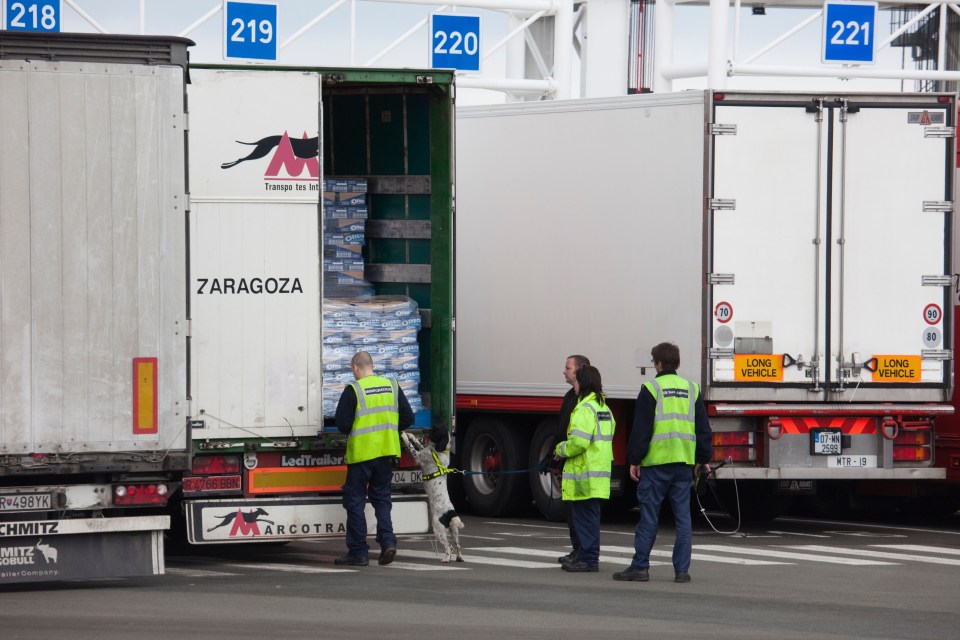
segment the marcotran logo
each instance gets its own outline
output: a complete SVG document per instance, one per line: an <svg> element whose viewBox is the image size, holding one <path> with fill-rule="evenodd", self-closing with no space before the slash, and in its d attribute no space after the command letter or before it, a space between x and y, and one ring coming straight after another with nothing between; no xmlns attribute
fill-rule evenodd
<svg viewBox="0 0 960 640"><path fill-rule="evenodd" d="M301 139L290 138L286 131L281 135L268 136L256 142L237 141L237 143L255 147L249 154L234 161L221 164L221 169L229 169L243 162L261 159L273 152L264 175L266 181L300 180L307 181L319 181L319 157L318 137L308 138L305 131Z"/></svg>

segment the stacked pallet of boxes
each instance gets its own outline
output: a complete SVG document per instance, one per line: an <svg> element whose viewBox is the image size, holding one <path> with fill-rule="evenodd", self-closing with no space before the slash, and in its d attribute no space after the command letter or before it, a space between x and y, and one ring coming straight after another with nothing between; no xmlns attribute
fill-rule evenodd
<svg viewBox="0 0 960 640"><path fill-rule="evenodd" d="M365 226L368 215L367 200L367 181L363 179L326 179L324 183L324 235L323 242L324 264L323 270L324 282L324 298L368 297L373 295L373 288L364 278L364 265L362 251L365 240Z"/></svg>
<svg viewBox="0 0 960 640"><path fill-rule="evenodd" d="M396 379L415 413L423 411L419 388L420 381L418 333L422 325L416 302L405 296L374 296L372 286L364 278L363 246L365 242L365 225L368 214L366 195L367 181L363 179L329 179L324 181L324 293L323 316L323 414L329 418L335 414L337 403L345 385L354 381L350 364L352 356L359 350L366 350L373 357L376 374L391 379Z"/></svg>

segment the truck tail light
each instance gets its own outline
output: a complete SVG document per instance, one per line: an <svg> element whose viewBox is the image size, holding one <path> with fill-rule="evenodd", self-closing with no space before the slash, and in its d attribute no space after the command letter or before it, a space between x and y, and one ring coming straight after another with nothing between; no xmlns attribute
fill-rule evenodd
<svg viewBox="0 0 960 640"><path fill-rule="evenodd" d="M169 496L169 487L163 483L125 483L113 486L113 505L165 505Z"/></svg>
<svg viewBox="0 0 960 640"><path fill-rule="evenodd" d="M235 474L240 472L240 465L239 456L235 455L214 455L212 456L194 456L192 464L192 473L195 475L210 475Z"/></svg>
<svg viewBox="0 0 960 640"><path fill-rule="evenodd" d="M918 421L901 425L893 441L893 461L898 462L925 462L932 459L932 432L930 423L926 421Z"/></svg>
<svg viewBox="0 0 960 640"><path fill-rule="evenodd" d="M913 462L930 460L931 453L929 447L895 446L893 450L893 460L903 462L908 461Z"/></svg>
<svg viewBox="0 0 960 640"><path fill-rule="evenodd" d="M755 434L751 431L737 431L733 432L716 432L711 435L714 448L713 461L729 460L735 462L748 462L756 460L756 450L754 444Z"/></svg>

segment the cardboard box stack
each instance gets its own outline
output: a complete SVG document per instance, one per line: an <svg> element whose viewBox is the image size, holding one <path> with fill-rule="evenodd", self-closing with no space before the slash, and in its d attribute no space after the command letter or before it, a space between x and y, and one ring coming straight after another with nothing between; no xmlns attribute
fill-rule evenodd
<svg viewBox="0 0 960 640"><path fill-rule="evenodd" d="M369 352L374 360L375 374L390 379L396 379L415 413L425 410L419 392L420 377L418 333L423 325L416 302L404 296L379 296L370 298L348 299L325 299L323 309L323 417L333 417L344 386L355 381L350 366L352 356L360 349Z"/></svg>
<svg viewBox="0 0 960 640"><path fill-rule="evenodd" d="M373 287L364 278L364 266L362 248L365 243L365 227L368 216L367 199L367 181L363 179L324 179L324 224L323 255L324 298L360 298L374 295Z"/></svg>

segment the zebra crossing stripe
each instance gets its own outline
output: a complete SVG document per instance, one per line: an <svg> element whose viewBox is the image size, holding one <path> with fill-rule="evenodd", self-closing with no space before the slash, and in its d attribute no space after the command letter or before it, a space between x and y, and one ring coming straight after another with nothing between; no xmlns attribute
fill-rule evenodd
<svg viewBox="0 0 960 640"><path fill-rule="evenodd" d="M546 557L555 559L564 554L564 551L536 549L532 549L520 547L482 547L469 549L470 552L501 553L540 557ZM619 557L611 557L601 555L598 562L605 563L617 564L623 562L625 558ZM607 551L617 549L627 549L624 547L609 547L601 546L601 551ZM555 563L548 566L559 567L559 563ZM659 562L654 564L669 564L667 563ZM634 553L631 548L630 553Z"/></svg>
<svg viewBox="0 0 960 640"><path fill-rule="evenodd" d="M219 563L218 566L248 569L255 569L299 573L317 574L322 573L340 573L357 571L357 569L346 569L278 563Z"/></svg>
<svg viewBox="0 0 960 640"><path fill-rule="evenodd" d="M793 563L759 560L712 555L694 552L692 555L692 560L733 564L757 566L778 565L793 564ZM635 551L633 547L605 546L601 546L601 550L605 551L628 554L627 561L631 560ZM650 555L660 557L672 557L672 551L656 550L652 550ZM672 564L672 559L671 562L651 562L651 565L662 564Z"/></svg>
<svg viewBox="0 0 960 640"><path fill-rule="evenodd" d="M911 554L895 553L877 551L866 549L838 548L816 545L808 545L806 546L793 546L792 548L830 553L834 553L859 556L864 556L889 559L894 560L905 560L927 563L960 566L960 559L941 558Z"/></svg>
<svg viewBox="0 0 960 640"><path fill-rule="evenodd" d="M960 549L931 546L915 545L870 545L873 547L909 551L933 553L938 553L950 555L960 555Z"/></svg>
<svg viewBox="0 0 960 640"><path fill-rule="evenodd" d="M481 564L536 569L555 568L559 567L557 563L549 563L527 561L508 558L491 558L473 555L471 553L480 549L469 548L471 549L464 549L464 558L467 564ZM439 562L441 556L434 552L402 549L398 551L398 557L407 557L430 559ZM504 549L498 547L497 550Z"/></svg>
<svg viewBox="0 0 960 640"><path fill-rule="evenodd" d="M386 568L419 571L430 571L469 570L469 568L462 563L450 562L452 563L438 563L434 565L430 565L398 561L394 560L391 564L386 566ZM406 551L402 552L406 555Z"/></svg>
<svg viewBox="0 0 960 640"><path fill-rule="evenodd" d="M810 561L835 564L856 565L860 566L871 565L875 566L896 564L897 563L825 556L804 553L800 553L770 549L744 548L725 545L694 545L694 551L700 550L724 552L737 554ZM799 549L814 550L817 545L808 546L790 547ZM820 549L835 552L841 551L830 547L820 547ZM871 552L866 552L865 555L876 555Z"/></svg>
<svg viewBox="0 0 960 640"><path fill-rule="evenodd" d="M224 572L197 569L177 568L165 567L165 574L194 578L224 577L237 575L239 574Z"/></svg>

